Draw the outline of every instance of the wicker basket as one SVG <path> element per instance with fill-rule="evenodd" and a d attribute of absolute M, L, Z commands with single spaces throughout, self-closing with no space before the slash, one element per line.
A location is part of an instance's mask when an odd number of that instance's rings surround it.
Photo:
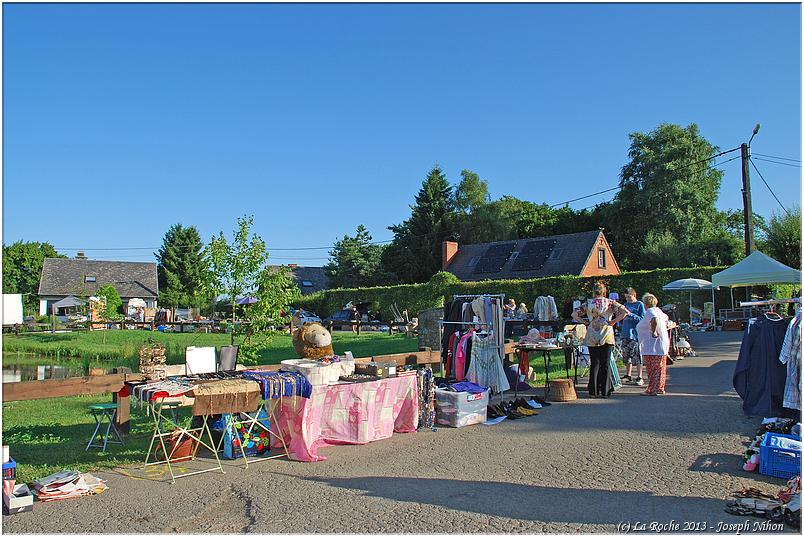
<path fill-rule="evenodd" d="M 139 354 L 139 372 L 144 375 L 146 380 L 163 380 L 166 376 L 165 364 L 166 360 L 164 347 L 160 344 L 156 343 L 149 343 L 140 347 Z"/>
<path fill-rule="evenodd" d="M 550 381 L 550 400 L 554 402 L 567 402 L 577 400 L 577 396 L 572 379 L 557 379 Z"/>

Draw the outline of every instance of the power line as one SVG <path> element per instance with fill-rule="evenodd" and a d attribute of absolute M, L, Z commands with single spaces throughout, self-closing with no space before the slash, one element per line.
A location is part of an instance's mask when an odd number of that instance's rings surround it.
<path fill-rule="evenodd" d="M 801 162 L 801 160 L 797 159 L 788 158 L 784 157 L 780 157 L 771 155 L 763 154 L 754 152 L 753 155 L 755 155 L 769 158 L 773 158 L 779 160 L 784 160 L 796 162 Z"/>
<path fill-rule="evenodd" d="M 765 185 L 779 204 L 785 212 L 789 215 L 789 212 L 784 206 L 771 188 L 754 163 L 752 158 L 748 158 L 754 168 L 757 172 Z"/>
<path fill-rule="evenodd" d="M 783 162 L 778 162 L 776 161 L 763 158 L 756 158 L 756 160 L 773 163 L 778 165 L 782 165 L 792 167 L 801 168 L 801 164 L 794 164 Z"/>

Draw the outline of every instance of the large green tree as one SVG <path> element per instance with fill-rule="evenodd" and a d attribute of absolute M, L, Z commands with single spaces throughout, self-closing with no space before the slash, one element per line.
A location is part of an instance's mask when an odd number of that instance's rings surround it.
<path fill-rule="evenodd" d="M 165 234 L 162 245 L 156 256 L 158 264 L 159 294 L 160 302 L 164 305 L 174 308 L 182 306 L 200 307 L 205 303 L 207 298 L 204 292 L 204 280 L 208 272 L 203 252 L 204 244 L 196 227 L 192 226 L 185 227 L 181 224 L 174 224 Z"/>
<path fill-rule="evenodd" d="M 355 237 L 347 235 L 335 243 L 333 250 L 329 252 L 330 260 L 324 267 L 330 281 L 330 286 L 344 288 L 364 287 L 378 285 L 385 282 L 387 278 L 383 273 L 381 265 L 381 258 L 384 247 L 382 245 L 372 244 L 372 237 L 366 228 L 361 224 L 357 227 Z"/>
<path fill-rule="evenodd" d="M 712 166 L 712 158 L 720 149 L 707 141 L 699 132 L 697 125 L 682 126 L 664 123 L 649 133 L 635 132 L 630 134 L 629 162 L 621 169 L 620 190 L 606 210 L 607 231 L 621 266 L 629 269 L 656 268 L 655 262 L 642 255 L 650 236 L 655 237 L 672 235 L 680 248 L 694 248 L 695 244 L 718 237 L 721 219 L 715 206 L 724 172 Z M 714 260 L 705 252 L 692 250 L 691 261 L 697 264 L 711 264 Z"/>
<path fill-rule="evenodd" d="M 415 198 L 415 204 L 411 206 L 411 217 L 400 224 L 388 227 L 394 234 L 393 242 L 383 251 L 382 264 L 385 271 L 394 275 L 397 281 L 408 283 L 427 281 L 432 275 L 441 270 L 441 242 L 454 236 L 454 204 L 452 189 L 440 167 L 435 165 L 428 174 Z"/>
<path fill-rule="evenodd" d="M 67 256 L 59 254 L 49 242 L 29 242 L 17 241 L 9 246 L 3 245 L 3 292 L 24 294 L 23 301 L 26 313 L 33 313 L 37 312 L 38 299 L 37 295 L 43 264 L 45 258 L 63 258 Z"/>
<path fill-rule="evenodd" d="M 463 213 L 468 213 L 473 212 L 490 201 L 488 189 L 488 182 L 480 178 L 479 175 L 469 170 L 464 169 L 461 173 L 461 180 L 455 189 L 454 194 L 454 205 L 456 210 Z"/>
<path fill-rule="evenodd" d="M 801 269 L 801 209 L 799 205 L 788 212 L 772 216 L 768 228 L 766 245 L 765 247 L 768 254 L 775 259 L 793 268 Z"/>

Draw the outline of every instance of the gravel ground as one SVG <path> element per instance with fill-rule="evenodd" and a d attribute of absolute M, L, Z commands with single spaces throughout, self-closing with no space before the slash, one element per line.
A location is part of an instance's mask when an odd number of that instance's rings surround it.
<path fill-rule="evenodd" d="M 738 468 L 744 443 L 761 420 L 745 416 L 730 383 L 742 333 L 694 334 L 692 341 L 699 355 L 669 367 L 668 396 L 640 397 L 640 387 L 625 387 L 608 400 L 586 399 L 582 390 L 578 402 L 554 404 L 537 416 L 501 424 L 404 434 L 363 446 L 339 446 L 322 449 L 328 460 L 314 464 L 277 460 L 262 462 L 245 469 L 233 461 L 225 461 L 226 474 L 209 473 L 178 480 L 174 485 L 131 478 L 116 472 L 97 474 L 108 481 L 110 490 L 98 496 L 37 505 L 33 512 L 3 517 L 4 533 L 243 533 L 616 533 L 625 525 L 674 531 L 705 528 L 709 534 L 725 528 L 721 524 L 750 524 L 742 532 L 750 532 L 759 519 L 726 515 L 724 498 L 732 491 L 749 485 L 774 494 L 785 483 L 781 480 L 743 472 Z"/>

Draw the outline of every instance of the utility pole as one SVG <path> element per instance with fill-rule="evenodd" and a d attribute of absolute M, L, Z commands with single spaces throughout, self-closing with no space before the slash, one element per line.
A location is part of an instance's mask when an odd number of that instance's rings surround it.
<path fill-rule="evenodd" d="M 748 143 L 741 144 L 742 179 L 743 185 L 742 191 L 744 208 L 744 232 L 746 256 L 750 255 L 754 250 L 754 237 L 753 218 L 749 171 L 750 146 L 753 138 L 760 130 L 760 125 L 758 122 L 753 130 L 752 135 Z"/>
<path fill-rule="evenodd" d="M 742 170 L 742 178 L 743 186 L 742 191 L 744 210 L 744 227 L 745 249 L 746 256 L 750 255 L 754 249 L 754 239 L 753 220 L 751 196 L 749 170 L 749 149 L 747 143 L 741 144 Z"/>

